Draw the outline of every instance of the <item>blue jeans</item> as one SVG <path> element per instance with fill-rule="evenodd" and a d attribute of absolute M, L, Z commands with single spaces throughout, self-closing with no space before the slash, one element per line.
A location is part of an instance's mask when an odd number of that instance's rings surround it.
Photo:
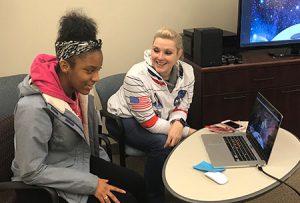
<path fill-rule="evenodd" d="M 125 131 L 125 142 L 132 147 L 140 150 L 146 153 L 147 158 L 145 163 L 144 176 L 146 182 L 147 194 L 149 203 L 160 203 L 165 202 L 165 190 L 162 179 L 162 170 L 164 162 L 168 155 L 172 150 L 172 148 L 163 148 L 167 138 L 167 135 L 163 134 L 155 134 L 150 132 L 144 128 L 133 118 L 123 118 L 122 120 Z"/>

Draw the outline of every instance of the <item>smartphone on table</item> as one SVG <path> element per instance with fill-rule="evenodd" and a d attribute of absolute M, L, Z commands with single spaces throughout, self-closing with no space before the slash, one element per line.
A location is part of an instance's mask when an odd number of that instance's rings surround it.
<path fill-rule="evenodd" d="M 238 131 L 243 129 L 244 127 L 244 126 L 234 121 L 230 120 L 225 120 L 220 123 L 226 127 L 233 129 L 234 131 Z"/>

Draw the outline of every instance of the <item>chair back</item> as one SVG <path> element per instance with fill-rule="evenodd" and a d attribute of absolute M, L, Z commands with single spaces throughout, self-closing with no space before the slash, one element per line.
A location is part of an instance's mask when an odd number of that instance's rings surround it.
<path fill-rule="evenodd" d="M 117 92 L 123 83 L 126 73 L 119 73 L 121 74 L 117 74 L 113 75 L 103 78 L 96 83 L 95 87 L 98 95 L 102 106 L 102 109 L 106 111 L 107 109 L 107 103 L 109 98 L 116 92 Z"/>
<path fill-rule="evenodd" d="M 17 85 L 25 78 L 26 74 L 17 74 L 19 75 L 14 75 L 10 76 L 0 77 L 0 105 L 1 103 L 0 112 L 0 116 L 5 115 L 9 115 L 13 114 L 14 110 L 19 98 L 19 91 Z"/>
<path fill-rule="evenodd" d="M 9 181 L 12 175 L 11 167 L 11 163 L 14 157 L 14 115 L 13 117 L 14 110 L 19 98 L 18 84 L 25 78 L 26 74 L 19 74 L 15 75 L 0 77 L 0 105 L 1 103 L 0 112 L 0 182 Z"/>
<path fill-rule="evenodd" d="M 11 170 L 11 164 L 14 157 L 14 118 L 13 114 L 8 116 L 0 116 L 0 183 L 3 182 L 10 182 L 13 174 Z M 0 202 L 2 201 L 1 200 L 6 203 L 14 203 L 16 200 L 16 195 L 15 191 L 11 190 L 8 190 L 4 191 L 0 190 Z"/>
<path fill-rule="evenodd" d="M 14 118 L 13 114 L 8 116 L 0 117 L 0 182 L 9 181 L 13 175 L 11 169 L 11 164 L 14 157 Z"/>
<path fill-rule="evenodd" d="M 126 164 L 125 159 L 127 155 L 136 156 L 144 156 L 145 154 L 144 153 L 125 144 L 124 128 L 120 117 L 111 114 L 107 112 L 107 103 L 110 97 L 119 90 L 123 83 L 126 75 L 125 73 L 120 73 L 122 74 L 118 74 L 106 77 L 98 81 L 95 86 L 96 87 L 96 91 L 99 97 L 102 106 L 101 115 L 102 116 L 106 118 L 105 121 L 106 127 L 109 133 L 108 136 L 112 138 L 117 141 L 119 145 L 120 161 L 120 165 L 122 166 L 126 166 Z"/>
<path fill-rule="evenodd" d="M 9 184 L 11 180 L 13 174 L 11 170 L 11 164 L 14 157 L 14 115 L 13 117 L 14 110 L 19 98 L 18 84 L 25 78 L 26 74 L 20 74 L 16 75 L 0 77 L 0 178 L 1 186 L 0 199 L 4 202 L 11 203 L 16 201 L 16 194 L 14 190 L 7 190 L 3 191 L 3 188 L 5 188 L 7 183 Z"/>
<path fill-rule="evenodd" d="M 0 77 L 0 202 L 10 203 L 19 202 L 31 202 L 23 199 L 23 197 L 31 197 L 30 195 L 35 193 L 28 193 L 37 191 L 39 192 L 47 192 L 49 195 L 49 200 L 54 203 L 58 203 L 59 201 L 58 195 L 55 189 L 52 188 L 35 186 L 26 184 L 21 181 L 10 181 L 13 174 L 11 170 L 11 165 L 14 158 L 14 114 L 13 116 L 15 105 L 17 104 L 19 97 L 19 92 L 17 87 L 20 82 L 25 78 L 26 74 L 19 74 L 21 75 L 16 75 L 4 77 Z M 20 196 L 20 194 L 27 194 L 24 196 Z"/>

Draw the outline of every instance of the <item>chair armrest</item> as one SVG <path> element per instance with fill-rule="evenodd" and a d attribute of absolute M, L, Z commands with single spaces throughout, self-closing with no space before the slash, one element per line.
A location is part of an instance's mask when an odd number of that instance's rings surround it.
<path fill-rule="evenodd" d="M 113 114 L 112 114 L 105 110 L 100 110 L 100 113 L 101 117 L 105 117 L 106 119 L 110 119 L 114 121 L 116 125 L 117 130 L 115 131 L 113 135 L 110 133 L 109 132 L 109 136 L 116 140 L 117 141 L 123 141 L 124 139 L 124 135 L 123 137 L 124 131 L 124 129 L 123 124 L 121 118 Z"/>
<path fill-rule="evenodd" d="M 45 190 L 49 194 L 51 198 L 51 202 L 54 203 L 59 203 L 59 198 L 57 193 L 55 189 L 48 187 L 43 186 L 39 186 L 29 185 L 24 183 L 20 181 L 12 181 L 8 182 L 0 182 L 0 191 L 13 190 L 21 190 L 28 189 L 41 190 Z"/>
<path fill-rule="evenodd" d="M 101 143 L 102 139 L 103 140 L 105 144 L 105 148 L 108 155 L 111 161 L 112 161 L 112 150 L 110 140 L 108 139 L 108 135 L 103 133 L 99 134 L 98 135 L 99 139 L 99 143 Z"/>

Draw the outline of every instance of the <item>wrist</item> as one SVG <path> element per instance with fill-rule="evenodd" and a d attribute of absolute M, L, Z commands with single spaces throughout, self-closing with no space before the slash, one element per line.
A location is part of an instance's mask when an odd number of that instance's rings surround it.
<path fill-rule="evenodd" d="M 170 121 L 170 124 L 172 124 L 176 122 L 178 122 L 184 127 L 188 126 L 188 125 L 184 119 L 182 118 L 176 118 L 178 119 L 174 119 Z"/>

